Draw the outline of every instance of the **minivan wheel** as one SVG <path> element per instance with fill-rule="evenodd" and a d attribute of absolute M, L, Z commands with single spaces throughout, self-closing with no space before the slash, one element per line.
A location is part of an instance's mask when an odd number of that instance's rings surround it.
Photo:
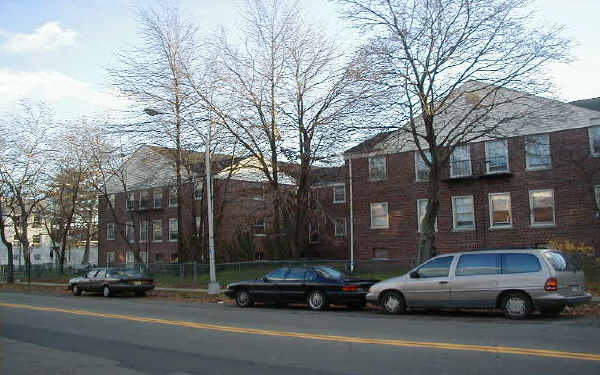
<path fill-rule="evenodd" d="M 103 289 L 103 293 L 104 297 L 111 297 L 112 294 L 110 288 L 108 286 L 104 286 Z"/>
<path fill-rule="evenodd" d="M 310 292 L 307 298 L 307 303 L 310 309 L 315 310 L 322 310 L 327 309 L 328 306 L 327 297 L 324 292 L 323 292 L 319 290 L 315 290 L 311 292 Z"/>
<path fill-rule="evenodd" d="M 386 313 L 391 314 L 398 314 L 404 312 L 405 308 L 405 303 L 403 298 L 398 292 L 390 291 L 384 294 L 381 298 L 380 303 Z"/>
<path fill-rule="evenodd" d="M 252 298 L 248 290 L 244 289 L 241 289 L 236 292 L 235 299 L 237 306 L 242 307 L 251 307 L 253 304 Z"/>
<path fill-rule="evenodd" d="M 503 298 L 502 303 L 502 308 L 504 313 L 507 318 L 514 319 L 523 319 L 529 316 L 532 312 L 533 306 L 528 296 L 521 293 L 510 293 Z"/>

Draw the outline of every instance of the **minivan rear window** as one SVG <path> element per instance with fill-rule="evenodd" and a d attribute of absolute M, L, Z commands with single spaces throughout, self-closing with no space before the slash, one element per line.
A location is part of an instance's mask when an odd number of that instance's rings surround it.
<path fill-rule="evenodd" d="M 555 271 L 559 272 L 570 271 L 574 271 L 578 270 L 582 267 L 576 263 L 571 256 L 555 251 L 550 251 L 544 253 L 545 258 L 549 261 Z"/>
<path fill-rule="evenodd" d="M 508 253 L 506 254 L 501 254 L 502 270 L 502 274 L 526 273 L 533 272 L 537 272 L 541 270 L 541 266 L 539 260 L 536 256 L 532 254 L 514 253 Z"/>

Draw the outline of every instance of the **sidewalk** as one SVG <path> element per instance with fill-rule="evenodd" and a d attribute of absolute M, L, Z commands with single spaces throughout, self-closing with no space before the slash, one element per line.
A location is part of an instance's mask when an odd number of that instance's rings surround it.
<path fill-rule="evenodd" d="M 197 288 L 170 288 L 156 287 L 153 289 L 157 291 L 172 292 L 184 292 L 203 293 L 207 293 L 209 289 Z M 62 287 L 66 288 L 68 284 L 56 283 L 36 282 L 32 282 L 28 285 L 41 286 L 58 287 Z M 22 285 L 26 285 L 29 283 L 21 281 L 19 281 L 14 283 L 17 284 Z M 226 290 L 221 288 L 220 293 L 222 293 Z"/>

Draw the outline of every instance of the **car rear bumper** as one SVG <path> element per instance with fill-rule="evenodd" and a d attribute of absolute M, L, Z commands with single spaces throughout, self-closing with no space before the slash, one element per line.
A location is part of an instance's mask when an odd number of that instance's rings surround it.
<path fill-rule="evenodd" d="M 585 293 L 581 295 L 577 296 L 564 296 L 555 293 L 550 295 L 536 298 L 534 302 L 538 308 L 554 307 L 569 306 L 573 306 L 577 305 L 591 302 L 592 297 L 590 293 Z"/>
<path fill-rule="evenodd" d="M 345 292 L 333 293 L 329 292 L 328 295 L 329 302 L 333 304 L 361 303 L 366 303 L 366 292 Z"/>

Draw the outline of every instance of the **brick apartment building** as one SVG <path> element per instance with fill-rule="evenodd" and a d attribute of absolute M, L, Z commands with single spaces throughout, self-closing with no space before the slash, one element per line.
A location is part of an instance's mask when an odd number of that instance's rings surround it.
<path fill-rule="evenodd" d="M 547 116 L 526 116 L 506 130 L 504 138 L 490 138 L 457 147 L 445 168 L 441 190 L 440 209 L 437 222 L 436 245 L 439 252 L 461 251 L 480 248 L 527 246 L 541 246 L 553 239 L 579 240 L 600 250 L 600 112 L 539 97 L 524 96 L 525 104 L 541 109 Z M 354 236 L 354 250 L 357 258 L 416 258 L 420 227 L 418 218 L 424 217 L 427 201 L 426 196 L 428 169 L 413 145 L 396 132 L 386 132 L 345 151 L 346 165 L 351 171 Z M 503 90 L 505 95 L 514 95 L 508 90 Z"/>

